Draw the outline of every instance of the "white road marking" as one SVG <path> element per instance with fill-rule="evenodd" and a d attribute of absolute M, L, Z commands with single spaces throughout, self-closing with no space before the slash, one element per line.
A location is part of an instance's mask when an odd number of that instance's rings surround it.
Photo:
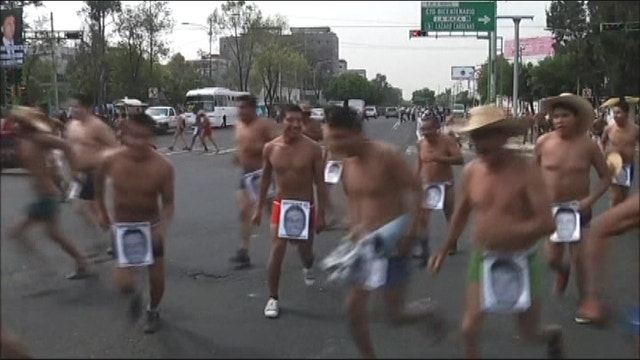
<path fill-rule="evenodd" d="M 393 126 L 392 128 L 393 130 L 397 130 L 400 126 L 400 121 L 397 121 Z"/>
<path fill-rule="evenodd" d="M 190 152 L 187 150 L 176 150 L 178 151 L 174 151 L 167 153 L 164 154 L 167 156 L 169 156 L 179 154 Z"/>
<path fill-rule="evenodd" d="M 219 153 L 212 152 L 205 155 L 213 156 L 214 155 L 222 155 L 234 152 L 236 151 L 236 148 L 231 148 L 227 149 L 221 149 Z"/>

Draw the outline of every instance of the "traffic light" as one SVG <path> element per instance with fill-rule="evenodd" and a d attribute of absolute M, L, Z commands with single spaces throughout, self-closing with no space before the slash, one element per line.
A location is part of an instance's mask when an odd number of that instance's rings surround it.
<path fill-rule="evenodd" d="M 410 38 L 417 37 L 427 37 L 427 33 L 426 31 L 416 30 L 410 30 Z"/>
<path fill-rule="evenodd" d="M 616 23 L 601 23 L 600 26 L 600 30 L 601 32 L 606 31 L 617 31 L 624 30 L 626 25 L 622 22 L 618 22 Z"/>

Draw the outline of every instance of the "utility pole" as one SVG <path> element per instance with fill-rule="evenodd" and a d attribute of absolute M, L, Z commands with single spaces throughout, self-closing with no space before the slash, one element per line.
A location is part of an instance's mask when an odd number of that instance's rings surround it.
<path fill-rule="evenodd" d="M 512 104 L 512 116 L 516 117 L 518 114 L 518 100 L 519 96 L 518 91 L 519 79 L 520 57 L 521 52 L 520 47 L 519 29 L 521 20 L 533 20 L 534 16 L 498 16 L 497 19 L 511 19 L 514 24 L 514 46 L 515 50 L 514 59 L 513 87 Z"/>
<path fill-rule="evenodd" d="M 211 85 L 214 86 L 213 82 L 212 69 L 212 53 L 213 33 L 213 26 L 212 19 L 209 19 L 209 27 L 208 31 L 209 41 L 209 77 Z"/>
<path fill-rule="evenodd" d="M 60 107 L 59 104 L 59 97 L 57 77 L 58 77 L 57 68 L 56 55 L 57 43 L 57 39 L 54 40 L 53 36 L 50 37 L 51 49 L 51 58 L 53 70 L 52 73 L 53 78 L 52 80 L 54 95 L 55 112 L 57 113 Z M 50 18 L 51 34 L 53 35 L 55 31 L 54 28 L 54 23 L 53 12 L 50 13 Z"/>

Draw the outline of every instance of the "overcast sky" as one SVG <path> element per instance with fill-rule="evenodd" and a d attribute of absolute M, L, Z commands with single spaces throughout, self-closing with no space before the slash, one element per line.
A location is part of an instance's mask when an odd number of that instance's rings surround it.
<path fill-rule="evenodd" d="M 441 91 L 453 84 L 450 78 L 451 66 L 476 66 L 484 62 L 488 53 L 488 44 L 487 40 L 439 38 L 414 38 L 410 40 L 408 34 L 410 29 L 419 29 L 420 15 L 420 1 L 372 1 L 368 2 L 342 1 L 298 1 L 292 2 L 270 1 L 258 1 L 257 6 L 267 15 L 281 14 L 288 18 L 289 25 L 297 27 L 328 26 L 338 35 L 340 44 L 340 57 L 348 62 L 348 68 L 365 68 L 369 79 L 377 73 L 385 74 L 390 84 L 403 89 L 404 98 L 410 98 L 412 91 L 426 87 Z M 180 52 L 188 59 L 196 58 L 198 49 L 208 50 L 208 37 L 205 30 L 179 24 L 186 22 L 205 24 L 207 15 L 224 2 L 218 1 L 195 2 L 185 1 L 169 1 L 177 25 L 168 37 L 173 52 Z M 498 15 L 534 15 L 534 21 L 522 21 L 520 32 L 521 38 L 549 35 L 545 30 L 545 9 L 550 1 L 498 1 Z M 53 11 L 56 30 L 76 30 L 81 28 L 82 19 L 76 13 L 84 4 L 80 1 L 44 1 L 44 6 L 36 10 L 27 10 L 27 21 Z M 498 36 L 503 36 L 505 40 L 513 38 L 514 28 L 511 20 L 498 20 Z M 137 3 L 136 1 L 122 1 L 125 6 Z M 217 49 L 217 41 L 214 45 L 214 53 Z"/>

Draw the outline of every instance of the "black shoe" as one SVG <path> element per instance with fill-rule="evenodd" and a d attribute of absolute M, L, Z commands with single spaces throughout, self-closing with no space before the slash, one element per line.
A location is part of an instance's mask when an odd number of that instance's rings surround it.
<path fill-rule="evenodd" d="M 147 334 L 152 334 L 158 331 L 160 327 L 160 320 L 159 311 L 155 310 L 147 310 L 147 318 L 146 323 L 144 327 L 144 332 Z"/>
<path fill-rule="evenodd" d="M 169 146 L 168 149 L 169 151 L 173 151 L 174 147 L 173 149 L 173 146 Z"/>
<path fill-rule="evenodd" d="M 229 261 L 241 265 L 250 265 L 250 258 L 248 255 L 248 251 L 245 249 L 238 249 L 235 255 L 230 258 Z"/>
<path fill-rule="evenodd" d="M 135 322 L 139 320 L 142 315 L 143 307 L 143 301 L 141 293 L 137 290 L 131 299 L 129 304 L 128 315 L 131 322 Z"/>

